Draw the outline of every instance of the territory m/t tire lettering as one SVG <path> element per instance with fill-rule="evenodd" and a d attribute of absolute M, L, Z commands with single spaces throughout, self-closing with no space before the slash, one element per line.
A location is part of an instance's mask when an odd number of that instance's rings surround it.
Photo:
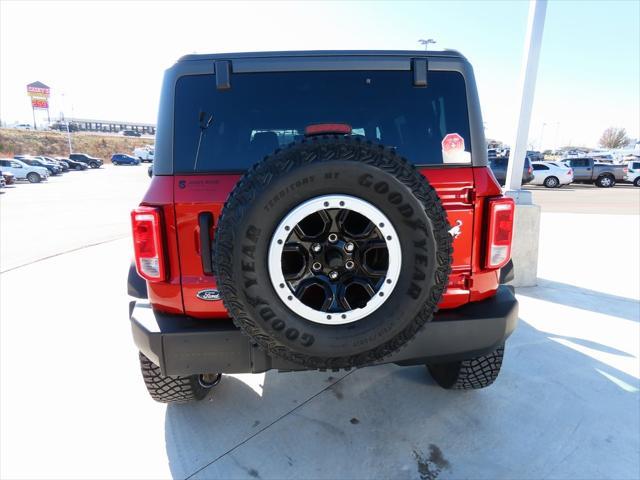
<path fill-rule="evenodd" d="M 325 369 L 347 368 L 370 364 L 389 355 L 410 341 L 424 324 L 430 321 L 448 281 L 452 249 L 446 214 L 435 191 L 417 170 L 393 150 L 352 137 L 324 136 L 296 143 L 267 157 L 244 175 L 228 199 L 218 224 L 214 248 L 217 282 L 223 300 L 235 323 L 255 342 L 269 353 L 311 368 Z"/>

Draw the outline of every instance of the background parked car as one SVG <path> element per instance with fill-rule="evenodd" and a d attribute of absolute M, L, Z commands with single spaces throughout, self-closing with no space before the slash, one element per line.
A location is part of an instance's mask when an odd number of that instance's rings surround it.
<path fill-rule="evenodd" d="M 154 148 L 146 146 L 147 147 L 140 147 L 133 150 L 133 156 L 137 158 L 142 162 L 153 162 L 154 158 Z"/>
<path fill-rule="evenodd" d="M 38 183 L 43 180 L 47 180 L 49 176 L 49 171 L 43 167 L 29 165 L 17 159 L 1 158 L 0 161 L 0 169 L 3 171 L 8 171 L 13 174 L 17 180 L 27 180 L 31 183 Z"/>
<path fill-rule="evenodd" d="M 571 168 L 564 165 L 559 166 L 552 162 L 532 162 L 532 165 L 534 178 L 530 183 L 534 185 L 543 185 L 548 188 L 554 188 L 569 184 L 573 182 L 573 172 Z"/>
<path fill-rule="evenodd" d="M 627 172 L 624 177 L 626 181 L 633 183 L 635 187 L 640 187 L 640 160 L 636 160 L 632 161 L 629 161 L 627 165 Z"/>
<path fill-rule="evenodd" d="M 574 182 L 583 183 L 594 183 L 597 187 L 608 188 L 613 187 L 617 181 L 623 181 L 625 175 L 624 166 L 598 163 L 591 157 L 583 157 L 579 158 L 572 158 L 563 160 L 563 163 L 573 169 L 574 177 Z"/>
<path fill-rule="evenodd" d="M 142 162 L 136 158 L 126 154 L 114 154 L 111 158 L 111 162 L 115 165 L 138 165 Z"/>
<path fill-rule="evenodd" d="M 30 124 L 26 124 L 22 123 L 24 124 L 15 124 L 13 128 L 20 130 L 32 130 L 32 126 Z"/>
<path fill-rule="evenodd" d="M 85 154 L 79 153 L 73 153 L 68 156 L 72 160 L 80 162 L 87 164 L 90 168 L 98 168 L 103 165 L 103 160 Z"/>
<path fill-rule="evenodd" d="M 70 169 L 81 171 L 79 170 L 86 170 L 90 167 L 88 165 L 82 162 L 78 162 L 64 157 L 56 157 L 56 160 L 63 161 L 68 164 Z"/>
<path fill-rule="evenodd" d="M 40 155 L 38 156 L 30 156 L 30 158 L 38 160 L 45 164 L 57 167 L 60 171 L 60 172 L 64 172 L 68 171 L 67 165 L 66 167 L 61 164 L 56 160 L 52 158 Z"/>
<path fill-rule="evenodd" d="M 54 176 L 59 174 L 63 171 L 59 166 L 55 165 L 49 164 L 37 158 L 25 156 L 16 156 L 14 158 L 34 167 L 41 167 L 46 169 L 49 171 L 50 175 Z"/>
<path fill-rule="evenodd" d="M 489 159 L 489 165 L 496 179 L 500 185 L 504 186 L 506 179 L 506 175 L 509 158 L 499 157 L 494 159 Z M 533 169 L 529 158 L 525 158 L 523 170 L 522 183 L 526 184 L 532 181 L 534 177 L 533 174 Z"/>
<path fill-rule="evenodd" d="M 55 163 L 61 167 L 63 172 L 65 172 L 69 171 L 69 164 L 65 161 L 59 160 L 55 158 L 44 156 L 43 158 L 48 161 L 51 162 Z"/>

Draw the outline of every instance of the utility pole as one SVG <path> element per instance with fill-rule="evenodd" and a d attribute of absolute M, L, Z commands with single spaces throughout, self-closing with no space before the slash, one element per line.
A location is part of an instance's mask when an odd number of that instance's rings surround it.
<path fill-rule="evenodd" d="M 428 51 L 428 45 L 437 43 L 434 39 L 430 38 L 428 39 L 421 39 L 417 42 L 419 43 L 425 47 L 425 51 Z"/>

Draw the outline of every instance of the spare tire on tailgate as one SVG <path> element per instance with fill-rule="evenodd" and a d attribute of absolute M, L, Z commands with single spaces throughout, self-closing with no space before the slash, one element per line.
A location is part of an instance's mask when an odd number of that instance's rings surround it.
<path fill-rule="evenodd" d="M 322 136 L 295 143 L 266 157 L 243 176 L 228 199 L 218 223 L 214 248 L 217 282 L 225 305 L 236 324 L 254 341 L 269 353 L 311 368 L 325 369 L 346 368 L 370 364 L 389 355 L 411 340 L 424 324 L 430 321 L 448 281 L 452 250 L 446 214 L 435 191 L 415 168 L 393 150 L 348 136 Z"/>

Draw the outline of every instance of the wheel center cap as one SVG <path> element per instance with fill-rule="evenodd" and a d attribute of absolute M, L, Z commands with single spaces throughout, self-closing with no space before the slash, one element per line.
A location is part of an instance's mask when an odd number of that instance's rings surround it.
<path fill-rule="evenodd" d="M 340 267 L 344 264 L 344 258 L 342 253 L 340 249 L 336 248 L 326 248 L 325 259 L 328 266 L 333 269 Z"/>

